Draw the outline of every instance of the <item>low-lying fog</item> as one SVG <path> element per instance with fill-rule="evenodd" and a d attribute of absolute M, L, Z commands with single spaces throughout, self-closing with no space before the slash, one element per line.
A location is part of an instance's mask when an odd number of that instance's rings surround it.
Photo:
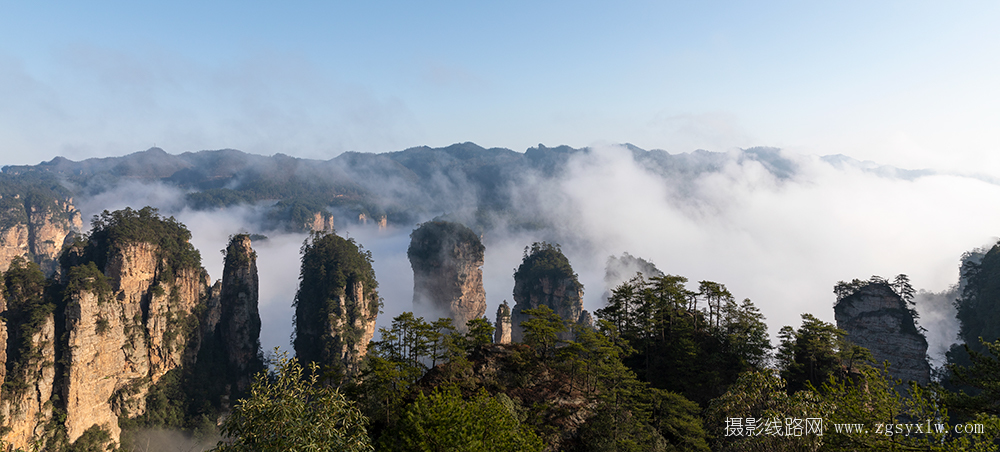
<path fill-rule="evenodd" d="M 486 256 L 483 271 L 490 320 L 502 300 L 512 301 L 513 273 L 527 244 L 543 240 L 560 243 L 585 287 L 585 308 L 592 311 L 601 308 L 606 258 L 626 252 L 653 262 L 663 272 L 688 277 L 693 290 L 700 279 L 724 283 L 738 299 L 751 298 L 765 314 L 772 336 L 784 325 L 798 326 L 802 312 L 833 322 L 834 284 L 839 280 L 908 274 L 915 288 L 929 292 L 916 298 L 934 359 L 952 342 L 957 329 L 951 295 L 941 294 L 957 283 L 961 253 L 996 242 L 1000 221 L 1000 186 L 984 178 L 943 174 L 907 178 L 863 169 L 863 165 L 833 165 L 813 156 L 787 155 L 798 167 L 790 177 L 778 178 L 757 161 L 732 157 L 721 169 L 683 180 L 668 179 L 642 168 L 622 146 L 603 146 L 571 158 L 566 172 L 555 180 L 525 179 L 512 190 L 515 197 L 529 201 L 558 227 L 537 233 L 515 233 L 501 228 L 485 233 Z M 299 250 L 306 235 L 259 230 L 261 210 L 246 206 L 209 212 L 182 209 L 182 192 L 166 186 L 129 184 L 79 202 L 86 219 L 104 209 L 153 205 L 187 225 L 212 279 L 222 277 L 222 251 L 229 235 L 243 231 L 266 234 L 269 239 L 252 244 L 258 254 L 263 347 L 266 352 L 277 346 L 290 351 L 292 304 L 298 280 Z M 379 290 L 386 303 L 377 325 L 386 326 L 393 316 L 411 308 L 412 273 L 405 253 L 413 225 L 391 225 L 386 231 L 335 217 L 336 229 L 372 251 Z"/>

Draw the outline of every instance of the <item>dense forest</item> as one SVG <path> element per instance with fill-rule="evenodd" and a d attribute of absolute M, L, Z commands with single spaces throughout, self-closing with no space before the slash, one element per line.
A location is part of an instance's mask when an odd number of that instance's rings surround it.
<path fill-rule="evenodd" d="M 615 288 L 592 329 L 566 322 L 547 307 L 527 310 L 523 343 L 493 344 L 493 325 L 484 317 L 469 322 L 467 334 L 457 333 L 450 319 L 427 320 L 407 313 L 398 316 L 372 340 L 357 376 L 331 384 L 329 373 L 338 363 L 295 359 L 279 353 L 270 373 L 258 375 L 248 398 L 237 403 L 221 428 L 229 437 L 218 450 L 477 450 L 658 451 L 683 450 L 997 450 L 1000 434 L 995 387 L 1000 371 L 1000 342 L 981 344 L 989 353 L 972 352 L 972 366 L 950 365 L 947 378 L 972 389 L 957 393 L 936 382 L 924 387 L 895 380 L 886 364 L 874 362 L 867 350 L 851 343 L 842 329 L 804 313 L 801 325 L 781 328 L 779 344 L 770 344 L 765 319 L 750 300 L 738 301 L 722 283 L 701 280 L 693 291 L 682 275 L 637 275 Z M 912 300 L 912 290 L 904 274 L 891 281 L 879 277 L 838 283 L 833 289 L 839 300 L 871 284 L 887 284 L 902 300 Z M 921 425 L 921 430 L 901 434 L 895 425 Z M 837 424 L 863 425 L 866 431 L 842 431 Z M 964 425 L 982 426 L 978 434 L 962 434 Z M 561 254 L 548 260 L 567 267 Z M 525 262 L 543 257 L 526 251 Z M 556 247 L 536 244 L 535 248 L 556 251 Z M 821 427 L 803 423 L 822 419 Z"/>
<path fill-rule="evenodd" d="M 978 396 L 950 392 L 938 384 L 903 386 L 864 350 L 851 344 L 837 327 L 804 313 L 799 328 L 784 327 L 778 347 L 770 345 L 763 318 L 749 299 L 737 303 L 722 283 L 699 281 L 697 292 L 685 288 L 686 278 L 670 275 L 646 278 L 639 275 L 615 289 L 594 330 L 573 325 L 573 340 L 560 340 L 558 334 L 570 326 L 546 307 L 528 311 L 523 344 L 492 344 L 493 327 L 487 319 L 471 320 L 468 333 L 459 336 L 448 318 L 428 322 L 407 312 L 395 318 L 370 348 L 361 374 L 333 390 L 315 378 L 324 372 L 317 362 L 302 364 L 281 354 L 271 374 L 257 376 L 255 395 L 237 406 L 222 428 L 235 439 L 219 450 L 287 450 L 334 444 L 349 450 L 572 450 L 577 451 L 736 450 L 996 450 L 1000 433 L 993 390 L 1000 365 L 996 355 L 979 359 L 973 368 L 954 367 L 953 378 L 986 390 Z M 920 433 L 873 432 L 885 424 L 922 424 Z M 322 414 L 326 428 L 307 427 L 335 399 L 340 412 Z M 819 431 L 788 423 L 791 419 L 824 420 Z M 978 434 L 957 434 L 952 425 L 984 425 Z M 266 425 L 292 425 L 299 435 L 278 435 Z M 833 424 L 863 424 L 871 432 L 843 432 Z M 292 413 L 279 408 L 285 400 L 303 404 Z M 923 423 L 947 426 L 943 432 L 928 432 Z M 987 345 L 992 352 L 1000 352 L 999 343 Z"/>
<path fill-rule="evenodd" d="M 424 319 L 407 311 L 374 333 L 374 319 L 381 306 L 370 253 L 354 240 L 328 232 L 313 232 L 303 245 L 299 289 L 295 297 L 295 357 L 278 350 L 248 388 L 233 389 L 241 377 L 227 367 L 221 339 L 190 340 L 203 325 L 204 307 L 169 317 L 160 339 L 141 329 L 151 298 L 163 297 L 171 311 L 178 302 L 172 288 L 181 273 L 192 273 L 207 287 L 200 254 L 190 243 L 191 233 L 184 225 L 150 207 L 104 212 L 93 219 L 91 232 L 70 242 L 59 257 L 61 272 L 47 278 L 40 267 L 29 259 L 15 258 L 0 276 L 7 333 L 2 394 L 7 401 L 32 389 L 22 376 L 46 367 L 63 376 L 68 365 L 62 351 L 46 362 L 32 339 L 54 315 L 56 341 L 68 350 L 66 318 L 83 291 L 93 292 L 104 306 L 113 292 L 107 276 L 109 261 L 127 244 L 149 244 L 154 251 L 153 279 L 143 309 L 125 328 L 138 344 L 176 341 L 189 364 L 164 373 L 143 397 L 143 414 L 120 416 L 121 450 L 142 450 L 140 432 L 167 428 L 215 444 L 216 450 L 563 450 L 567 451 L 780 450 L 1000 450 L 1000 245 L 963 256 L 957 308 L 959 339 L 929 385 L 895 380 L 892 369 L 835 325 L 803 312 L 801 324 L 783 326 L 772 344 L 765 317 L 750 299 L 739 299 L 722 283 L 660 272 L 653 263 L 625 254 L 621 261 L 649 271 L 616 276 L 591 324 L 565 320 L 547 306 L 522 310 L 521 342 L 494 344 L 494 326 L 487 317 L 473 319 L 460 331 L 450 318 Z M 280 198 L 272 212 L 287 211 L 298 221 L 343 201 L 360 207 L 370 193 L 348 183 L 315 189 L 335 197 L 312 200 L 307 190 L 265 182 L 281 172 L 239 180 L 239 190 L 211 185 L 212 175 L 192 174 L 176 180 L 199 187 L 187 201 L 216 203 L 204 193 L 249 202 Z M 24 222 L 23 212 L 51 208 L 71 194 L 60 184 L 73 179 L 70 163 L 53 161 L 47 170 L 5 171 L 0 177 L 5 222 Z M 885 286 L 902 302 L 900 332 L 922 336 L 914 306 L 914 291 L 904 274 L 891 280 L 879 277 L 835 283 L 832 292 L 838 303 L 873 285 Z M 582 291 L 571 264 L 557 245 L 540 242 L 527 247 L 513 278 L 572 277 L 573 289 Z M 400 166 L 419 175 L 429 159 L 450 155 L 449 165 L 487 173 L 490 167 L 476 148 L 458 146 L 445 153 L 417 149 L 378 160 L 388 168 Z M 67 401 L 56 394 L 45 450 L 95 451 L 115 448 L 107 432 L 95 427 L 71 443 L 60 425 Z M 558 156 L 581 150 L 543 149 L 521 158 L 546 171 L 559 171 Z M 107 175 L 160 170 L 136 165 L 111 171 L 91 161 L 93 172 Z M 385 216 L 386 208 L 372 205 L 361 211 Z M 98 317 L 95 332 L 104 334 L 109 321 Z M 479 200 L 502 211 L 507 202 Z M 225 249 L 227 262 L 251 257 L 233 254 Z M 187 168 L 178 163 L 170 177 Z M 353 154 L 344 159 L 373 159 Z"/>
<path fill-rule="evenodd" d="M 219 399 L 211 363 L 225 360 L 210 345 L 201 351 L 206 363 L 168 374 L 146 395 L 146 413 L 137 418 L 121 418 L 123 450 L 143 450 L 131 433 L 151 428 L 173 428 L 199 439 L 222 435 L 216 450 L 274 451 L 281 450 L 657 451 L 758 450 L 997 450 L 1000 438 L 997 384 L 1000 373 L 1000 340 L 967 347 L 970 365 L 949 364 L 944 382 L 922 386 L 894 380 L 886 364 L 874 362 L 867 350 L 851 343 L 842 329 L 804 313 L 801 325 L 781 328 L 778 345 L 770 342 L 764 317 L 748 298 L 738 302 L 725 285 L 708 280 L 692 285 L 683 276 L 655 273 L 649 277 L 640 273 L 614 288 L 592 327 L 568 322 L 546 306 L 527 310 L 522 343 L 493 344 L 494 325 L 484 317 L 470 321 L 463 335 L 448 318 L 428 320 L 403 312 L 371 341 L 357 369 L 349 366 L 350 345 L 364 335 L 348 328 L 333 342 L 296 340 L 296 358 L 279 351 L 238 400 Z M 334 328 L 317 320 L 359 316 L 344 291 L 355 284 L 367 311 L 379 303 L 369 252 L 332 233 L 314 233 L 303 246 L 297 318 L 304 331 Z M 87 284 L 107 293 L 101 270 L 108 249 L 121 242 L 154 241 L 159 244 L 160 275 L 166 278 L 201 261 L 187 242 L 185 227 L 148 209 L 126 210 L 96 216 L 92 233 L 67 249 L 62 259 L 74 269 L 66 280 L 69 286 Z M 20 327 L 17 337 L 29 337 L 41 317 L 57 308 L 68 288 L 44 277 L 34 263 L 17 260 L 3 276 L 7 323 Z M 838 283 L 834 288 L 838 301 L 871 284 L 884 284 L 908 303 L 913 293 L 904 274 L 891 281 L 879 277 Z M 994 248 L 971 270 L 959 311 L 973 298 L 982 303 L 990 293 L 984 277 L 989 272 Z M 98 451 L 115 446 L 99 428 L 70 443 L 53 442 L 46 450 Z M 534 244 L 524 263 L 549 262 L 545 269 L 573 273 L 556 245 Z M 7 372 L 15 375 L 33 353 L 29 343 L 13 341 Z M 897 425 L 921 425 L 920 432 L 889 431 Z M 861 425 L 870 431 L 843 431 L 841 425 Z M 20 390 L 12 379 L 3 388 L 5 394 Z M 966 424 L 978 433 L 963 434 Z M 945 385 L 963 385 L 958 392 Z"/>

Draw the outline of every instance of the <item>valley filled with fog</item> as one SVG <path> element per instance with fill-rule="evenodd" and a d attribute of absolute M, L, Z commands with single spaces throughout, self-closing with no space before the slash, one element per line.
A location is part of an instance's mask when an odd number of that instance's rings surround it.
<path fill-rule="evenodd" d="M 385 154 L 420 171 L 419 178 L 351 173 L 357 166 L 343 166 L 336 177 L 361 181 L 376 206 L 392 206 L 397 213 L 385 227 L 360 219 L 351 208 L 328 207 L 338 234 L 354 239 L 372 254 L 384 307 L 377 324 L 385 327 L 393 316 L 412 309 L 413 274 L 406 256 L 410 233 L 417 224 L 441 215 L 466 223 L 482 234 L 486 250 L 484 281 L 490 318 L 502 300 L 511 301 L 512 277 L 525 247 L 536 241 L 559 243 L 585 286 L 584 307 L 591 311 L 604 307 L 606 260 L 626 252 L 650 261 L 666 273 L 687 277 L 692 288 L 702 279 L 724 283 L 738 299 L 751 298 L 766 317 L 772 337 L 782 325 L 796 325 L 802 312 L 831 322 L 836 281 L 907 274 L 920 293 L 916 302 L 935 363 L 955 338 L 957 326 L 952 305 L 962 253 L 993 244 L 1000 213 L 986 207 L 1000 200 L 1000 184 L 984 176 L 882 166 L 841 156 L 818 157 L 765 148 L 718 153 L 700 151 L 678 154 L 643 150 L 627 145 L 604 145 L 545 154 L 545 160 L 517 171 L 503 171 L 504 160 L 524 154 L 483 149 L 469 143 L 451 147 Z M 103 210 L 151 205 L 187 225 L 212 279 L 220 278 L 223 260 L 219 253 L 232 233 L 247 232 L 268 236 L 254 243 L 260 269 L 261 340 L 265 353 L 277 346 L 289 351 L 294 297 L 298 280 L 299 250 L 307 234 L 267 220 L 276 200 L 257 200 L 216 208 L 192 207 L 189 194 L 199 190 L 164 178 L 111 178 L 104 187 L 91 183 L 75 201 L 87 221 Z M 313 161 L 295 159 L 294 171 L 307 180 L 324 177 Z M 503 205 L 490 211 L 482 206 L 486 190 Z M 500 179 L 483 182 L 482 168 L 492 165 Z M 462 147 L 474 146 L 476 160 L 463 159 Z M 225 186 L 238 190 L 241 182 L 235 177 Z"/>

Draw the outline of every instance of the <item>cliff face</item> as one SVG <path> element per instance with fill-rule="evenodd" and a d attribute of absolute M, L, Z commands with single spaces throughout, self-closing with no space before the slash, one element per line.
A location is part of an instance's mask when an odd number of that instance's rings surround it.
<path fill-rule="evenodd" d="M 326 332 L 327 337 L 332 338 L 330 349 L 331 353 L 326 359 L 334 360 L 340 356 L 347 374 L 352 375 L 357 373 L 359 366 L 367 351 L 367 346 L 373 337 L 375 330 L 375 322 L 378 311 L 372 309 L 373 301 L 367 293 L 363 282 L 358 281 L 352 284 L 343 293 L 336 296 L 333 307 L 335 312 L 350 313 L 346 315 L 336 316 L 331 320 Z M 357 340 L 353 340 L 355 335 L 359 336 Z"/>
<path fill-rule="evenodd" d="M 167 373 L 192 365 L 201 342 L 198 314 L 203 313 L 209 291 L 197 251 L 189 244 L 189 231 L 172 219 L 162 219 L 152 209 L 137 212 L 129 210 L 103 214 L 87 241 L 77 242 L 65 252 L 64 265 L 59 278 L 46 280 L 39 266 L 16 257 L 3 275 L 5 298 L 0 307 L 8 321 L 3 348 L 7 352 L 5 369 L 14 369 L 3 376 L 8 384 L 0 401 L 0 411 L 11 430 L 3 439 L 16 447 L 29 448 L 37 441 L 50 450 L 62 450 L 94 425 L 110 433 L 112 441 L 119 442 L 119 418 L 139 416 L 146 411 L 146 397 Z M 61 428 L 66 436 L 54 434 Z M 62 414 L 54 418 L 54 409 Z"/>
<path fill-rule="evenodd" d="M 333 216 L 328 212 L 315 212 L 310 220 L 305 224 L 303 229 L 306 231 L 333 232 L 334 230 L 334 223 Z"/>
<path fill-rule="evenodd" d="M 251 246 L 251 241 L 249 235 L 241 234 L 233 237 L 227 247 L 223 278 L 220 290 L 219 336 L 224 353 L 228 360 L 229 371 L 234 380 L 238 391 L 242 391 L 249 387 L 252 375 L 263 368 L 259 339 L 261 324 L 258 308 L 258 276 L 256 262 L 256 255 Z"/>
<path fill-rule="evenodd" d="M 133 417 L 144 413 L 146 394 L 165 374 L 191 361 L 193 353 L 188 347 L 188 341 L 192 341 L 196 307 L 205 300 L 209 290 L 200 269 L 184 268 L 177 270 L 172 281 L 163 277 L 159 246 L 147 243 L 121 244 L 109 257 L 106 268 L 107 280 L 102 286 L 100 274 L 89 276 L 78 274 L 81 289 L 70 292 L 71 301 L 66 307 L 66 329 L 69 340 L 66 355 L 66 374 L 64 392 L 66 404 L 66 429 L 70 441 L 74 441 L 93 424 L 105 427 L 117 443 L 120 432 L 117 419 L 123 415 Z"/>
<path fill-rule="evenodd" d="M 507 344 L 511 343 L 511 311 L 505 299 L 498 308 L 496 316 L 496 326 L 494 338 L 494 343 L 501 344 Z"/>
<path fill-rule="evenodd" d="M 50 275 L 56 271 L 58 266 L 57 259 L 65 243 L 72 239 L 72 234 L 81 231 L 82 221 L 80 213 L 72 204 L 72 200 L 53 200 L 42 202 L 17 195 L 9 196 L 2 200 L 3 210 L 0 215 L 0 271 L 6 271 L 12 259 L 16 256 L 28 257 L 32 256 L 46 274 Z"/>
<path fill-rule="evenodd" d="M 6 302 L 1 289 L 0 291 L 0 385 L 2 385 L 5 380 L 7 355 L 6 351 L 7 347 L 7 332 L 6 323 L 3 319 L 2 315 L 6 310 Z"/>
<path fill-rule="evenodd" d="M 893 376 L 904 381 L 915 381 L 920 384 L 927 384 L 930 380 L 930 369 L 926 356 L 928 344 L 923 335 L 919 333 L 905 303 L 887 283 L 869 283 L 839 301 L 835 307 L 835 315 L 837 326 L 848 333 L 847 340 L 870 350 L 877 363 L 888 360 L 890 364 L 889 371 Z"/>
<path fill-rule="evenodd" d="M 382 216 L 377 216 L 371 219 L 376 223 L 379 230 L 385 230 L 387 227 L 387 219 L 386 215 L 380 215 Z M 364 213 L 360 213 L 358 219 L 361 224 L 367 225 L 369 220 L 368 216 Z"/>
<path fill-rule="evenodd" d="M 354 375 L 359 369 L 360 362 L 366 353 L 368 344 L 374 335 L 376 318 L 381 304 L 377 291 L 377 283 L 371 264 L 371 253 L 361 250 L 353 240 L 340 237 L 334 234 L 314 234 L 303 248 L 300 282 L 295 301 L 295 335 L 294 346 L 297 356 L 303 363 L 314 362 L 337 369 L 347 375 Z"/>
<path fill-rule="evenodd" d="M 87 429 L 96 424 L 108 430 L 116 441 L 119 436 L 118 415 L 112 404 L 112 398 L 118 392 L 139 384 L 139 390 L 148 390 L 148 385 L 142 385 L 142 378 L 149 374 L 149 363 L 145 356 L 138 357 L 128 351 L 134 351 L 138 345 L 145 349 L 144 344 L 137 344 L 128 334 L 133 331 L 132 319 L 124 319 L 122 306 L 112 300 L 101 301 L 101 294 L 85 290 L 73 294 L 66 313 L 68 340 L 68 360 L 66 384 L 63 390 L 67 413 L 66 422 L 67 434 L 73 440 L 77 438 Z M 141 412 L 143 408 L 134 405 L 129 408 Z"/>
<path fill-rule="evenodd" d="M 407 252 L 414 274 L 413 308 L 416 315 L 432 320 L 442 317 L 451 317 L 457 330 L 463 333 L 467 331 L 467 321 L 484 316 L 486 301 L 481 268 L 484 262 L 484 246 L 474 232 L 461 224 L 441 221 L 433 221 L 423 224 L 411 233 L 411 242 Z"/>
<path fill-rule="evenodd" d="M 512 310 L 512 340 L 520 343 L 523 339 L 523 331 L 520 324 L 531 317 L 522 311 L 529 309 L 535 309 L 545 305 L 560 315 L 567 325 L 567 330 L 558 336 L 564 340 L 573 339 L 569 326 L 578 323 L 584 311 L 582 302 L 583 286 L 578 280 L 568 260 L 558 246 L 545 243 L 534 243 L 530 249 L 526 249 L 524 259 L 514 275 L 515 285 L 512 294 L 516 304 Z"/>
<path fill-rule="evenodd" d="M 0 431 L 5 427 L 11 429 L 3 439 L 17 447 L 25 447 L 44 433 L 44 427 L 52 417 L 53 407 L 50 402 L 53 391 L 57 361 L 57 341 L 58 335 L 54 305 L 45 298 L 45 278 L 37 264 L 15 256 L 0 281 L 3 296 L 0 305 L 6 324 L 2 346 L 5 350 L 3 384 L 0 388 L 0 414 L 3 420 Z"/>
<path fill-rule="evenodd" d="M 582 286 L 573 278 L 542 277 L 532 280 L 515 280 L 514 299 L 516 303 L 512 313 L 512 340 L 520 343 L 523 339 L 523 331 L 520 326 L 521 322 L 527 320 L 531 317 L 522 312 L 527 309 L 534 309 L 543 305 L 551 308 L 569 324 L 577 323 L 583 312 L 582 298 L 583 294 Z M 560 333 L 560 339 L 572 339 L 572 334 L 568 331 Z"/>
<path fill-rule="evenodd" d="M 6 380 L 15 382 L 16 386 L 4 389 L 0 407 L 0 411 L 5 423 L 11 430 L 3 439 L 16 448 L 29 449 L 35 438 L 42 438 L 45 432 L 45 427 L 52 418 L 52 405 L 50 401 L 52 397 L 55 378 L 56 346 L 56 336 L 54 315 L 50 314 L 43 319 L 39 328 L 27 339 L 32 351 L 37 353 L 33 356 L 20 358 L 22 366 L 6 375 Z M 17 339 L 13 333 L 11 339 Z"/>

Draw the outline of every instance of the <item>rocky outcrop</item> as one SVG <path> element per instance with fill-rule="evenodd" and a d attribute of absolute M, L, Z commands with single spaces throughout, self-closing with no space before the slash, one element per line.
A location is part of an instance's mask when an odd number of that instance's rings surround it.
<path fill-rule="evenodd" d="M 853 293 L 842 298 L 835 306 L 835 317 L 838 327 L 848 333 L 847 340 L 871 351 L 876 363 L 890 362 L 889 371 L 891 375 L 904 381 L 914 381 L 920 384 L 927 384 L 930 380 L 930 369 L 927 359 L 927 341 L 917 329 L 912 315 L 903 299 L 897 294 L 889 284 L 881 282 L 872 282 L 860 286 Z"/>
<path fill-rule="evenodd" d="M 66 329 L 69 341 L 66 353 L 66 377 L 63 391 L 66 403 L 66 427 L 69 440 L 74 441 L 92 425 L 105 426 L 117 443 L 120 432 L 117 422 L 119 416 L 133 417 L 144 413 L 146 393 L 167 373 L 190 362 L 194 353 L 187 342 L 194 340 L 195 311 L 204 301 L 209 291 L 201 268 L 180 268 L 175 271 L 171 281 L 163 274 L 162 255 L 157 245 L 141 242 L 121 244 L 115 247 L 108 259 L 104 276 L 93 265 L 91 274 L 87 274 L 84 266 L 69 270 L 70 286 L 78 288 L 70 293 L 71 300 L 66 309 Z"/>
<path fill-rule="evenodd" d="M 379 230 L 385 230 L 387 227 L 387 215 L 376 216 L 372 218 Z M 358 219 L 361 224 L 367 225 L 369 220 L 368 216 L 364 213 L 360 213 Z"/>
<path fill-rule="evenodd" d="M 592 316 L 587 310 L 583 310 L 580 316 L 577 321 L 577 326 L 587 328 L 593 329 L 595 325 L 594 320 Z"/>
<path fill-rule="evenodd" d="M 2 311 L 6 323 L 5 341 L 1 346 L 5 348 L 3 385 L 0 389 L 0 431 L 9 430 L 2 439 L 15 447 L 30 448 L 35 440 L 43 442 L 47 433 L 45 427 L 53 417 L 52 397 L 56 378 L 57 352 L 59 333 L 57 329 L 55 307 L 45 296 L 45 279 L 38 265 L 16 256 L 0 281 L 0 288 L 3 292 Z"/>
<path fill-rule="evenodd" d="M 610 256 L 606 263 L 606 271 L 604 279 L 605 285 L 605 291 L 601 298 L 605 303 L 612 295 L 612 291 L 623 283 L 635 277 L 638 273 L 642 274 L 644 278 L 656 277 L 665 275 L 653 263 L 642 258 L 633 256 L 625 251 L 620 257 Z"/>
<path fill-rule="evenodd" d="M 323 211 L 321 212 L 315 212 L 312 217 L 311 220 L 304 225 L 304 229 L 307 231 L 314 231 L 330 233 L 334 231 L 334 223 L 333 216 L 328 212 Z"/>
<path fill-rule="evenodd" d="M 83 226 L 80 212 L 72 204 L 72 199 L 62 200 L 42 200 L 37 196 L 8 195 L 8 197 L 0 200 L 2 207 L 0 214 L 0 271 L 6 271 L 10 263 L 15 256 L 29 257 L 39 264 L 46 275 L 50 275 L 56 271 L 58 266 L 58 256 L 65 244 L 72 240 L 73 234 L 79 232 Z"/>
<path fill-rule="evenodd" d="M 260 367 L 255 258 L 247 236 L 236 236 L 228 251 L 224 281 L 209 289 L 199 253 L 189 244 L 190 232 L 171 218 L 163 219 L 153 209 L 127 210 L 102 214 L 87 240 L 76 242 L 65 252 L 59 278 L 47 281 L 38 266 L 17 256 L 3 275 L 3 286 L 11 296 L 0 298 L 0 310 L 9 324 L 0 329 L 0 369 L 0 380 L 6 381 L 0 401 L 0 412 L 9 431 L 2 439 L 18 447 L 31 448 L 34 441 L 51 450 L 62 450 L 94 426 L 108 432 L 116 444 L 120 438 L 119 419 L 137 417 L 147 412 L 147 397 L 157 385 L 215 405 L 243 378 Z M 198 367 L 202 346 L 215 347 L 203 367 Z M 237 369 L 222 376 L 213 373 L 221 361 Z M 45 289 L 52 281 L 62 285 L 62 292 Z M 199 388 L 186 387 L 194 380 Z M 215 380 L 237 381 L 232 385 Z M 164 378 L 170 373 L 180 378 Z"/>
<path fill-rule="evenodd" d="M 29 449 L 34 441 L 45 436 L 45 427 L 51 419 L 53 414 L 51 400 L 55 383 L 56 341 L 55 321 L 53 315 L 49 314 L 45 317 L 37 331 L 30 336 L 29 343 L 30 349 L 35 352 L 35 356 L 21 356 L 23 367 L 5 376 L 6 380 L 15 384 L 4 388 L 0 402 L 0 413 L 3 417 L 5 425 L 11 430 L 3 439 L 15 448 Z"/>
<path fill-rule="evenodd" d="M 0 271 L 6 271 L 15 256 L 27 257 L 29 252 L 28 227 L 26 222 L 15 222 L 0 229 Z"/>
<path fill-rule="evenodd" d="M 207 338 L 214 335 L 222 316 L 221 300 L 222 280 L 218 280 L 210 287 L 206 302 L 205 309 L 200 324 L 200 338 Z"/>
<path fill-rule="evenodd" d="M 223 350 L 228 362 L 228 369 L 238 391 L 243 391 L 248 388 L 253 374 L 263 369 L 259 339 L 261 324 L 258 307 L 258 276 L 256 262 L 256 254 L 252 249 L 249 235 L 241 234 L 232 237 L 227 248 L 222 282 L 220 292 L 219 335 Z"/>
<path fill-rule="evenodd" d="M 118 419 L 122 407 L 114 407 L 111 400 L 118 392 L 127 389 L 141 389 L 143 377 L 149 374 L 148 360 L 141 359 L 132 361 L 136 356 L 128 352 L 138 346 L 146 348 L 128 335 L 133 328 L 131 320 L 123 318 L 122 305 L 110 300 L 101 300 L 105 296 L 94 290 L 83 290 L 71 295 L 71 301 L 67 308 L 66 317 L 69 336 L 67 357 L 71 365 L 66 367 L 67 378 L 63 393 L 67 413 L 66 422 L 67 434 L 72 441 L 93 425 L 105 427 L 116 441 L 120 434 Z M 130 408 L 141 412 L 143 407 L 133 404 Z"/>
<path fill-rule="evenodd" d="M 361 251 L 353 240 L 345 239 L 334 234 L 315 236 L 304 246 L 300 282 L 295 301 L 295 333 L 294 346 L 297 358 L 305 363 L 314 362 L 327 366 L 346 375 L 356 374 L 375 330 L 375 323 L 381 304 L 376 288 L 377 284 L 371 264 L 370 253 Z"/>
<path fill-rule="evenodd" d="M 414 313 L 425 318 L 434 319 L 442 317 L 451 318 L 457 330 L 463 333 L 467 331 L 467 321 L 484 316 L 486 301 L 481 268 L 484 263 L 485 248 L 477 235 L 470 229 L 461 224 L 442 221 L 425 222 L 410 234 L 411 242 L 407 252 L 414 274 L 414 286 L 413 305 Z"/>
<path fill-rule="evenodd" d="M 6 302 L 2 292 L 0 289 L 0 387 L 5 382 L 7 354 L 6 350 L 7 346 L 7 332 L 6 323 L 3 316 L 6 310 Z"/>
<path fill-rule="evenodd" d="M 520 324 L 531 317 L 522 311 L 529 309 L 536 309 L 544 305 L 550 308 L 566 322 L 567 330 L 559 334 L 560 339 L 567 340 L 572 339 L 572 332 L 569 326 L 578 323 L 583 312 L 583 286 L 579 281 L 568 260 L 557 245 L 543 243 L 534 243 L 530 249 L 526 249 L 523 261 L 514 275 L 515 284 L 513 292 L 513 297 L 516 304 L 512 310 L 512 340 L 520 343 L 523 339 L 523 331 Z"/>
<path fill-rule="evenodd" d="M 496 316 L 496 323 L 494 339 L 494 343 L 501 344 L 507 344 L 511 343 L 511 311 L 505 299 L 498 308 Z"/>

